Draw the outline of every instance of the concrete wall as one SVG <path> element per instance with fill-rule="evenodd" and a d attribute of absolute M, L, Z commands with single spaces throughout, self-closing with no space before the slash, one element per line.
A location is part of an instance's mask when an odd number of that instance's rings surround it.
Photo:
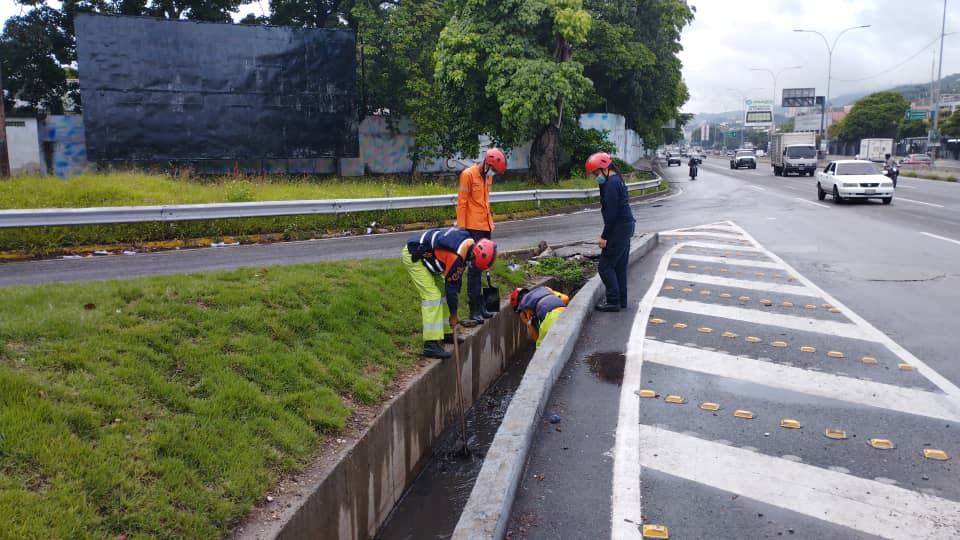
<path fill-rule="evenodd" d="M 345 540 L 372 538 L 407 487 L 417 476 L 430 458 L 432 443 L 446 428 L 457 421 L 455 366 L 453 359 L 442 362 L 433 362 L 413 380 L 403 392 L 391 400 L 358 440 L 342 449 L 328 469 L 304 475 L 311 479 L 299 485 L 303 495 L 296 498 L 275 517 L 254 520 L 245 524 L 235 538 L 246 539 L 278 538 L 283 539 L 317 538 Z M 464 398 L 468 407 L 485 391 L 516 358 L 533 352 L 533 342 L 513 311 L 507 309 L 488 321 L 460 347 Z"/>
<path fill-rule="evenodd" d="M 6 122 L 6 133 L 11 174 L 44 174 L 45 170 L 39 144 L 38 121 L 34 118 L 7 117 Z"/>
<path fill-rule="evenodd" d="M 580 126 L 584 129 L 595 129 L 599 131 L 608 130 L 608 139 L 616 145 L 616 157 L 630 163 L 634 163 L 643 156 L 643 144 L 639 134 L 632 130 L 626 129 L 625 117 L 616 114 L 602 113 L 588 113 L 580 116 L 579 120 Z"/>
<path fill-rule="evenodd" d="M 57 177 L 66 178 L 87 172 L 91 169 L 87 159 L 82 116 L 78 115 L 50 115 L 45 118 L 40 133 L 40 142 L 52 145 L 52 171 Z"/>

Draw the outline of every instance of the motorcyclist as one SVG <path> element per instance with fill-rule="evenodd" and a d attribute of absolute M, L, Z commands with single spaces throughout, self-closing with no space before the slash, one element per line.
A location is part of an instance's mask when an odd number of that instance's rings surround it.
<path fill-rule="evenodd" d="M 695 179 L 697 175 L 697 161 L 695 157 L 691 156 L 688 162 L 689 172 L 691 179 Z"/>
<path fill-rule="evenodd" d="M 896 187 L 898 175 L 898 166 L 896 162 L 893 158 L 889 152 L 885 156 L 884 168 L 886 173 L 893 181 L 894 188 Z"/>

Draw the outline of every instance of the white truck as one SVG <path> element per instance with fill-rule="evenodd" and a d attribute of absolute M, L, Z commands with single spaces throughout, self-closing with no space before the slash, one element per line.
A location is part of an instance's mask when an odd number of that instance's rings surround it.
<path fill-rule="evenodd" d="M 795 173 L 801 176 L 806 175 L 813 176 L 817 167 L 816 134 L 811 132 L 793 132 L 789 133 L 773 133 L 770 143 L 770 158 L 775 176 L 785 176 L 790 173 Z"/>
<path fill-rule="evenodd" d="M 862 139 L 860 142 L 860 149 L 858 154 L 858 158 L 875 162 L 884 162 L 886 159 L 886 154 L 892 154 L 894 139 L 872 138 L 870 139 Z"/>

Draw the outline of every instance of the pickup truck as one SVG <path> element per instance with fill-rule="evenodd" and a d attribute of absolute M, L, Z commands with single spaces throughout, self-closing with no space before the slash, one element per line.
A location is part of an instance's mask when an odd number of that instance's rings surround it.
<path fill-rule="evenodd" d="M 737 169 L 744 167 L 752 169 L 756 169 L 757 163 L 755 154 L 753 150 L 739 150 L 730 160 L 730 169 Z"/>

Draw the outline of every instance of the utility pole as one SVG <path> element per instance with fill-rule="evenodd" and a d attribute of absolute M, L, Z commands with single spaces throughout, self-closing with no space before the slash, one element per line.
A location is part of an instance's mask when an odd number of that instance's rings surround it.
<path fill-rule="evenodd" d="M 938 126 L 940 113 L 939 109 L 940 104 L 941 88 L 942 70 L 943 52 L 945 32 L 945 24 L 947 0 L 944 0 L 943 7 L 943 15 L 941 29 L 939 64 L 936 85 L 936 96 L 933 111 L 933 129 L 934 135 L 938 138 L 937 142 L 939 143 L 939 131 Z M 935 160 L 939 155 L 939 146 L 936 146 L 933 153 L 932 159 Z"/>
<path fill-rule="evenodd" d="M 10 175 L 10 170 L 9 157 L 7 145 L 6 126 L 4 106 L 3 98 L 4 94 L 3 87 L 3 78 L 2 65 L 0 65 L 0 178 L 8 178 Z"/>

